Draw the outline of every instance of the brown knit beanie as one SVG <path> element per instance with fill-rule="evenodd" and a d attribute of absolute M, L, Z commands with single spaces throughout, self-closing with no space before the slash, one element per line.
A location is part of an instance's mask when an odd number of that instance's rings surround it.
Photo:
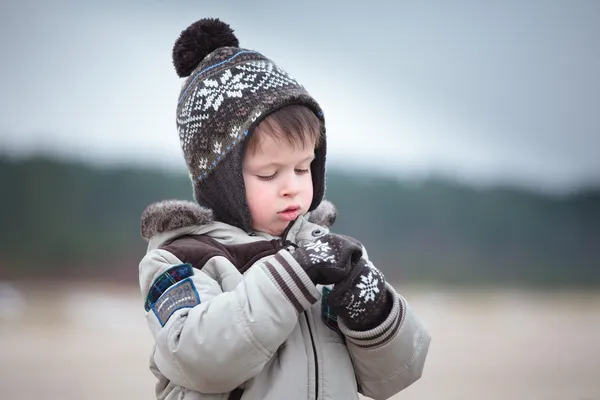
<path fill-rule="evenodd" d="M 315 159 L 311 165 L 314 190 L 313 198 L 309 211 L 315 209 L 323 199 L 325 188 L 325 172 L 326 142 L 324 118 L 319 105 L 296 80 L 266 57 L 255 51 L 239 48 L 239 43 L 230 26 L 217 19 L 202 19 L 191 25 L 181 33 L 173 48 L 173 60 L 177 74 L 181 77 L 187 77 L 182 87 L 177 107 L 177 127 L 182 148 L 194 189 L 194 198 L 201 205 L 213 210 L 217 220 L 251 231 L 251 219 L 246 197 L 242 169 L 243 157 L 248 136 L 252 134 L 254 127 L 269 114 L 288 105 L 303 105 L 312 110 L 322 123 L 322 143 L 315 151 Z"/>

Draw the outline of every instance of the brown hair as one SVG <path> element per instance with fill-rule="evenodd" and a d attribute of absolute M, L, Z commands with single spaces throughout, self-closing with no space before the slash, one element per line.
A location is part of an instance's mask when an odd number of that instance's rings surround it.
<path fill-rule="evenodd" d="M 260 136 L 267 135 L 278 141 L 286 140 L 292 145 L 297 148 L 305 148 L 308 143 L 315 142 L 315 149 L 318 148 L 321 142 L 322 130 L 322 125 L 321 121 L 312 110 L 305 106 L 299 105 L 288 105 L 266 116 L 254 129 L 253 134 L 249 137 L 246 150 L 255 153 L 260 150 Z"/>

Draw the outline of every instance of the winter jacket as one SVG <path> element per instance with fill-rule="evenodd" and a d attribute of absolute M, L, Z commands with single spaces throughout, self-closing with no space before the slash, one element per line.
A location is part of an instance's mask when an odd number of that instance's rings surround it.
<path fill-rule="evenodd" d="M 431 338 L 405 299 L 388 284 L 387 289 L 393 296 L 394 302 L 389 315 L 380 325 L 368 331 L 350 331 L 327 305 L 326 298 L 332 287 L 314 285 L 300 266 L 282 245 L 283 240 L 300 244 L 326 234 L 335 218 L 335 208 L 326 201 L 309 215 L 298 218 L 288 229 L 282 239 L 263 234 L 249 234 L 233 226 L 214 221 L 210 211 L 190 202 L 168 201 L 149 205 L 142 217 L 142 234 L 148 241 L 148 249 L 138 268 L 142 295 L 146 302 L 146 319 L 155 342 L 150 361 L 150 369 L 158 380 L 156 387 L 156 399 L 179 400 L 237 399 L 248 400 L 293 400 L 358 399 L 358 393 L 374 399 L 387 399 L 412 384 L 421 376 Z M 370 263 L 365 249 L 362 256 Z"/>

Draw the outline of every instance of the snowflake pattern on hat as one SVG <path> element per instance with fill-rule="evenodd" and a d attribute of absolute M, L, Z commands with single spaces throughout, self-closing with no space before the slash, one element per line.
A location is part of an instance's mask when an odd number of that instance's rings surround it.
<path fill-rule="evenodd" d="M 233 147 L 240 143 L 247 134 L 249 124 L 255 122 L 272 103 L 280 99 L 280 94 L 288 88 L 290 95 L 306 95 L 305 89 L 287 72 L 255 52 L 240 50 L 229 58 L 218 63 L 200 69 L 190 79 L 188 85 L 189 90 L 184 90 L 179 102 L 177 116 L 177 127 L 180 143 L 194 179 L 201 181 Z"/>

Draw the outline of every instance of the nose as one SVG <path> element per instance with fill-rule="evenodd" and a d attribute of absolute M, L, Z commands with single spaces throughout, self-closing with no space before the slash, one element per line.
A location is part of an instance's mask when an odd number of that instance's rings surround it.
<path fill-rule="evenodd" d="M 283 197 L 294 197 L 299 194 L 300 188 L 300 183 L 298 177 L 295 173 L 290 174 L 286 174 L 282 182 L 280 189 L 280 195 Z"/>

